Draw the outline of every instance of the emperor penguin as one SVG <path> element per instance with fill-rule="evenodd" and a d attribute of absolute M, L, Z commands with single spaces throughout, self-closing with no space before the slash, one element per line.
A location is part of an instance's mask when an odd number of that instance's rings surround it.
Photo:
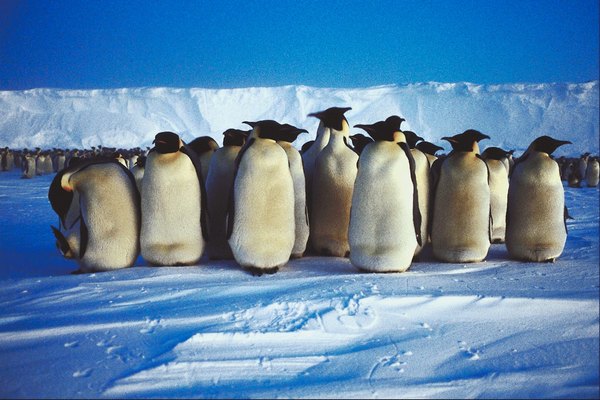
<path fill-rule="evenodd" d="M 597 158 L 593 158 L 588 161 L 586 172 L 586 181 L 588 187 L 594 187 L 598 186 L 599 180 L 599 175 L 600 169 L 599 162 Z"/>
<path fill-rule="evenodd" d="M 66 157 L 64 151 L 61 150 L 57 152 L 56 159 L 56 172 L 60 171 L 64 169 L 66 165 Z"/>
<path fill-rule="evenodd" d="M 583 154 L 582 154 L 579 160 L 578 166 L 579 168 L 579 174 L 582 180 L 584 180 L 586 176 L 587 166 L 590 154 L 591 153 L 587 152 Z"/>
<path fill-rule="evenodd" d="M 210 160 L 214 153 L 219 147 L 218 143 L 210 136 L 200 136 L 192 141 L 188 144 L 189 148 L 195 152 L 199 158 L 202 166 L 202 173 L 203 181 L 206 182 L 210 165 Z"/>
<path fill-rule="evenodd" d="M 52 207 L 59 217 L 59 228 L 51 227 L 57 241 L 57 246 L 65 258 L 75 259 L 79 264 L 79 271 L 83 273 L 118 269 L 133 266 L 140 251 L 139 241 L 140 223 L 140 198 L 130 171 L 116 161 L 108 159 L 91 159 L 76 164 L 57 173 L 50 186 L 48 196 Z"/>
<path fill-rule="evenodd" d="M 233 259 L 233 254 L 227 240 L 227 213 L 229 201 L 229 197 L 233 183 L 235 168 L 235 160 L 251 131 L 235 129 L 228 129 L 223 134 L 223 146 L 216 150 L 211 158 L 206 183 L 206 190 L 208 202 L 208 209 L 210 217 L 210 241 L 207 242 L 206 251 L 210 259 Z"/>
<path fill-rule="evenodd" d="M 309 116 L 317 117 L 330 132 L 329 142 L 317 157 L 313 176 L 310 221 L 310 241 L 313 249 L 320 255 L 339 257 L 346 257 L 349 252 L 348 232 L 353 189 L 357 173 L 358 156 L 349 145 L 349 125 L 344 113 L 352 108 L 342 108 L 334 107 L 320 112 L 309 114 Z"/>
<path fill-rule="evenodd" d="M 415 168 L 416 185 L 418 188 L 418 203 L 420 214 L 420 235 L 421 241 L 415 251 L 415 257 L 418 257 L 423 247 L 428 242 L 428 224 L 429 214 L 430 192 L 430 167 L 429 160 L 426 153 L 416 147 L 417 142 L 424 140 L 414 132 L 405 130 L 403 131 L 407 144 L 410 149 L 411 154 L 414 160 Z"/>
<path fill-rule="evenodd" d="M 492 226 L 491 237 L 492 243 L 505 243 L 506 219 L 509 184 L 509 172 L 510 166 L 503 161 L 508 159 L 510 152 L 497 147 L 487 147 L 481 155 L 487 166 L 489 171 L 490 202 L 492 221 Z"/>
<path fill-rule="evenodd" d="M 23 157 L 22 164 L 22 174 L 21 178 L 30 179 L 36 176 L 36 157 L 30 153 L 26 153 Z"/>
<path fill-rule="evenodd" d="M 433 191 L 433 198 L 430 235 L 434 257 L 443 262 L 461 263 L 482 261 L 486 257 L 490 244 L 490 200 L 489 173 L 485 162 L 480 158 L 478 141 L 490 137 L 475 130 L 470 129 L 452 137 L 441 138 L 451 143 L 453 150 L 446 158 L 437 160 L 432 167 Z"/>
<path fill-rule="evenodd" d="M 299 258 L 303 256 L 306 249 L 310 231 L 309 226 L 308 212 L 306 200 L 306 191 L 304 170 L 301 156 L 297 149 L 291 145 L 296 140 L 299 134 L 307 131 L 288 124 L 282 124 L 277 142 L 285 151 L 288 158 L 290 171 L 294 185 L 294 204 L 295 226 L 295 240 L 291 258 Z"/>
<path fill-rule="evenodd" d="M 302 152 L 303 165 L 306 183 L 306 191 L 307 205 L 310 213 L 312 205 L 312 189 L 313 185 L 312 182 L 317 158 L 319 154 L 325 147 L 328 143 L 330 138 L 330 129 L 326 127 L 323 121 L 320 121 L 317 130 L 315 139 L 311 145 L 306 150 Z"/>
<path fill-rule="evenodd" d="M 352 142 L 352 143 L 354 151 L 360 156 L 362 152 L 366 146 L 374 141 L 373 139 L 369 137 L 362 134 L 357 134 L 349 136 Z"/>
<path fill-rule="evenodd" d="M 542 136 L 535 139 L 530 145 L 522 157 L 516 162 L 510 180 L 508 199 L 506 236 L 506 244 L 510 257 L 519 260 L 540 262 L 547 261 L 553 261 L 561 255 L 567 238 L 566 218 L 568 214 L 565 204 L 564 191 L 560 176 L 558 164 L 550 156 L 558 147 L 572 142 L 559 140 L 546 136 Z"/>
<path fill-rule="evenodd" d="M 308 140 L 310 141 L 305 142 L 302 146 L 300 151 L 301 155 L 305 155 L 303 154 L 306 153 L 314 143 L 316 141 L 312 140 Z"/>
<path fill-rule="evenodd" d="M 208 222 L 206 201 L 200 163 L 195 153 L 185 145 L 178 135 L 172 132 L 160 132 L 155 137 L 153 150 L 147 155 L 142 182 L 141 201 L 142 216 L 140 241 L 142 257 L 150 264 L 171 266 L 176 265 L 192 265 L 197 263 L 202 255 L 208 235 Z"/>
<path fill-rule="evenodd" d="M 438 157 L 436 155 L 437 151 L 443 150 L 443 147 L 438 146 L 430 142 L 426 141 L 421 141 L 414 146 L 425 154 L 428 160 L 430 167 L 432 166 L 435 161 Z"/>
<path fill-rule="evenodd" d="M 404 272 L 409 268 L 417 247 L 421 245 L 420 230 L 420 218 L 414 160 L 404 135 L 400 129 L 400 117 L 395 117 L 370 125 L 355 125 L 371 135 L 375 141 L 367 145 L 362 152 L 358 162 L 358 172 L 353 190 L 349 229 L 350 262 L 359 269 L 372 272 Z"/>
<path fill-rule="evenodd" d="M 264 120 L 256 122 L 245 122 L 253 128 L 251 136 L 237 157 L 235 174 L 228 214 L 228 241 L 235 259 L 242 267 L 255 275 L 270 274 L 274 273 L 289 260 L 294 246 L 295 238 L 294 201 L 294 184 L 285 150 L 276 141 L 279 137 L 281 125 L 275 121 Z"/>

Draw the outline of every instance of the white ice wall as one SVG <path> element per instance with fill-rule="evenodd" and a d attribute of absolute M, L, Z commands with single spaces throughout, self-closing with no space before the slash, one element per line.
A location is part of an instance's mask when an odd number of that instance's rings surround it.
<path fill-rule="evenodd" d="M 524 150 L 533 138 L 544 134 L 573 141 L 574 145 L 561 148 L 562 154 L 577 154 L 587 151 L 599 153 L 599 83 L 595 81 L 583 83 L 477 85 L 469 83 L 423 83 L 353 89 L 337 89 L 294 86 L 263 88 L 215 89 L 144 88 L 87 90 L 38 89 L 23 91 L 0 91 L 0 145 L 16 148 L 87 147 L 99 144 L 114 147 L 150 146 L 156 132 L 169 130 L 180 133 L 187 142 L 197 136 L 211 135 L 221 144 L 222 132 L 228 128 L 244 128 L 243 120 L 273 119 L 306 128 L 310 133 L 299 136 L 297 146 L 314 137 L 318 121 L 305 115 L 334 106 L 349 106 L 354 108 L 346 114 L 351 124 L 372 123 L 394 114 L 404 117 L 403 129 L 410 129 L 429 140 L 448 147 L 447 143 L 438 141 L 440 137 L 459 133 L 469 128 L 477 129 L 491 136 L 481 147 L 494 145 L 509 149 Z"/>

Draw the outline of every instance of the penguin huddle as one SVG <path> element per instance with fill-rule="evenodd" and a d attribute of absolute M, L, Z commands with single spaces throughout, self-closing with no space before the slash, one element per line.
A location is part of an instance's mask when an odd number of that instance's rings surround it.
<path fill-rule="evenodd" d="M 114 150 L 109 157 L 66 157 L 49 190 L 49 200 L 59 219 L 58 227 L 52 227 L 58 249 L 66 257 L 78 260 L 81 272 L 102 271 L 132 266 L 140 254 L 149 265 L 166 266 L 197 265 L 204 254 L 210 259 L 233 259 L 252 275 L 274 274 L 291 259 L 309 255 L 347 257 L 358 270 L 370 272 L 404 272 L 418 259 L 427 245 L 436 260 L 453 263 L 479 262 L 485 259 L 492 243 L 506 243 L 510 258 L 527 261 L 554 261 L 562 253 L 566 240 L 566 209 L 561 178 L 563 167 L 550 156 L 557 147 L 571 143 L 544 136 L 535 139 L 521 158 L 513 159 L 512 152 L 489 146 L 480 155 L 479 142 L 490 137 L 474 129 L 442 138 L 453 147 L 449 155 L 436 155 L 442 148 L 401 127 L 404 119 L 396 115 L 374 123 L 353 125 L 367 134 L 350 134 L 350 124 L 345 115 L 350 107 L 334 107 L 307 115 L 319 119 L 316 139 L 299 151 L 291 144 L 306 130 L 272 120 L 245 121 L 251 130 L 229 129 L 223 133 L 223 147 L 206 135 L 186 144 L 175 132 L 158 132 L 152 149 L 129 154 Z M 598 162 L 588 156 L 586 170 L 598 171 Z"/>

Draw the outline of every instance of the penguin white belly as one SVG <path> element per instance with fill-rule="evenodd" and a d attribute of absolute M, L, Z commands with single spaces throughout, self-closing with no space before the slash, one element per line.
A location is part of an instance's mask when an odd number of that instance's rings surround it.
<path fill-rule="evenodd" d="M 123 170 L 117 165 L 110 163 L 94 165 L 72 175 L 70 182 L 79 193 L 81 198 L 81 208 L 82 218 L 87 228 L 88 240 L 85 252 L 80 260 L 81 270 L 85 272 L 110 270 L 128 267 L 134 264 L 139 252 L 139 206 L 136 202 L 137 195 L 133 183 Z"/>
<path fill-rule="evenodd" d="M 415 251 L 415 257 L 421 252 L 422 248 L 427 242 L 428 238 L 428 232 L 427 232 L 429 213 L 429 204 L 430 172 L 429 161 L 424 153 L 417 149 L 411 149 L 411 153 L 413 156 L 415 163 L 415 176 L 417 184 L 419 209 L 421 216 L 421 222 L 420 233 L 423 246 L 418 246 Z"/>
<path fill-rule="evenodd" d="M 187 155 L 180 152 L 165 154 L 152 152 L 148 155 L 142 181 L 142 214 L 141 247 L 142 255 L 149 263 L 157 265 L 188 265 L 195 264 L 201 257 L 204 247 L 204 241 L 201 232 L 200 214 L 201 210 L 200 191 L 199 181 L 193 164 Z"/>
<path fill-rule="evenodd" d="M 417 244 L 413 219 L 413 187 L 408 160 L 405 154 L 397 144 L 392 142 L 375 142 L 366 146 L 360 157 L 358 173 L 354 187 L 349 229 L 350 260 L 353 265 L 364 270 L 376 272 L 402 272 L 407 270 L 410 266 Z"/>
<path fill-rule="evenodd" d="M 237 146 L 226 146 L 216 150 L 211 159 L 211 163 L 208 172 L 206 184 L 206 191 L 208 199 L 208 207 L 210 219 L 210 239 L 207 243 L 206 251 L 211 259 L 232 259 L 233 255 L 230 247 L 227 241 L 227 211 L 231 189 L 233 182 L 235 167 L 235 159 L 239 152 L 241 147 Z"/>
<path fill-rule="evenodd" d="M 144 168 L 136 165 L 132 168 L 132 172 L 136 183 L 136 185 L 140 194 L 142 189 L 141 184 L 144 174 Z"/>
<path fill-rule="evenodd" d="M 348 150 L 342 158 L 328 146 L 318 156 L 313 177 L 312 202 L 310 221 L 310 234 L 312 246 L 318 253 L 331 256 L 344 257 L 350 251 L 348 239 L 348 233 L 353 190 L 357 172 L 358 155 L 346 147 L 342 151 Z"/>
<path fill-rule="evenodd" d="M 567 236 L 564 220 L 564 190 L 560 179 L 559 168 L 555 161 L 545 154 L 534 152 L 527 159 L 516 166 L 510 182 L 508 204 L 508 222 L 506 232 L 506 245 L 510 256 L 516 259 L 540 262 L 557 258 L 563 251 Z"/>
<path fill-rule="evenodd" d="M 593 160 L 589 162 L 588 163 L 588 164 L 586 172 L 586 180 L 588 187 L 594 187 L 598 186 L 599 181 L 600 177 L 600 168 L 599 163 L 597 160 Z"/>
<path fill-rule="evenodd" d="M 433 253 L 437 259 L 447 262 L 480 262 L 486 257 L 490 245 L 489 236 L 490 193 L 488 182 L 487 169 L 483 161 L 475 157 L 473 153 L 453 155 L 446 159 L 442 167 L 440 179 L 436 190 L 431 238 Z"/>
<path fill-rule="evenodd" d="M 275 141 L 257 138 L 253 144 L 243 154 L 234 183 L 234 217 L 232 233 L 228 241 L 236 261 L 243 267 L 266 269 L 282 266 L 289 260 L 295 240 L 294 203 L 294 189 L 286 153 Z"/>
<path fill-rule="evenodd" d="M 509 184 L 508 175 L 508 171 L 504 163 L 500 160 L 489 159 L 486 162 L 488 166 L 490 175 L 489 179 L 490 185 L 490 202 L 492 218 L 492 241 L 498 243 L 504 243 L 505 239 L 506 221 L 506 216 Z"/>
<path fill-rule="evenodd" d="M 295 240 L 291 258 L 297 258 L 302 257 L 306 249 L 309 235 L 309 225 L 306 204 L 306 191 L 304 171 L 300 154 L 289 142 L 281 142 L 280 144 L 287 154 L 289 162 L 289 167 L 294 186 L 294 205 L 295 209 L 294 213 L 295 219 Z"/>

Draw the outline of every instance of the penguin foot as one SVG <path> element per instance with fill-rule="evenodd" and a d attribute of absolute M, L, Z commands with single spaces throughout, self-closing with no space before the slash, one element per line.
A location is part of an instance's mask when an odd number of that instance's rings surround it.
<path fill-rule="evenodd" d="M 279 268 L 277 265 L 276 267 L 268 268 L 247 267 L 244 268 L 254 276 L 262 276 L 263 274 L 267 274 L 271 275 L 277 273 Z"/>
<path fill-rule="evenodd" d="M 555 263 L 556 259 L 557 258 L 551 258 L 544 260 L 544 263 Z"/>

